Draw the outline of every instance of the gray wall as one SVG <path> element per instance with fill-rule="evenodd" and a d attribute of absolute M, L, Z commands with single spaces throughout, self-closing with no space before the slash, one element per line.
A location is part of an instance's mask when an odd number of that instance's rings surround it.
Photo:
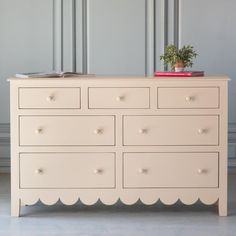
<path fill-rule="evenodd" d="M 33 71 L 71 70 L 102 75 L 151 75 L 153 71 L 162 68 L 159 58 L 166 44 L 173 43 L 180 46 L 187 44 L 193 44 L 200 55 L 192 69 L 203 69 L 210 74 L 228 74 L 232 79 L 230 86 L 230 94 L 229 131 L 230 143 L 229 147 L 230 165 L 236 165 L 236 107 L 234 103 L 236 96 L 236 73 L 233 68 L 236 61 L 236 48 L 234 44 L 236 40 L 236 32 L 233 30 L 236 18 L 234 11 L 236 4 L 236 0 L 118 0 L 0 0 L 0 172 L 9 170 L 9 85 L 5 79 L 17 72 Z"/>

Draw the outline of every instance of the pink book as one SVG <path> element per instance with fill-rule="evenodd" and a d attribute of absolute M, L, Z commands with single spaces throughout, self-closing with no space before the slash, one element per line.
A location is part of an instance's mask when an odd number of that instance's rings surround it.
<path fill-rule="evenodd" d="M 169 77 L 191 77 L 200 76 L 204 76 L 204 71 L 185 71 L 181 72 L 167 71 L 156 71 L 158 72 L 154 72 L 154 76 L 159 77 L 157 76 L 162 77 L 164 76 Z"/>

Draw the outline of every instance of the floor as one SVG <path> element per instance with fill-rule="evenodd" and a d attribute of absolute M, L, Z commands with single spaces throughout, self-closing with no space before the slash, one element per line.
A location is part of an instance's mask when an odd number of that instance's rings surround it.
<path fill-rule="evenodd" d="M 128 206 L 118 203 L 114 206 L 105 206 L 99 203 L 94 206 L 87 207 L 80 204 L 73 206 L 64 206 L 60 204 L 53 206 L 44 206 L 40 204 L 25 207 L 22 211 L 23 217 L 17 218 L 10 217 L 10 176 L 6 174 L 0 174 L 0 236 L 6 236 L 10 235 L 19 236 L 79 236 L 142 236 L 153 236 L 151 235 L 167 236 L 236 236 L 236 173 L 229 176 L 229 217 L 218 217 L 216 206 L 205 206 L 199 203 L 197 205 L 187 206 L 178 203 L 173 206 L 165 206 L 160 203 L 153 206 L 145 206 L 140 203 L 133 206 Z"/>

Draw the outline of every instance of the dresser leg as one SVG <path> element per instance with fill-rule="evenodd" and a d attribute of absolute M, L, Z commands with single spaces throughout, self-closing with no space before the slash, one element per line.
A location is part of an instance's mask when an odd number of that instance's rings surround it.
<path fill-rule="evenodd" d="M 29 206 L 21 201 L 21 203 L 20 203 L 22 207 L 25 206 Z"/>
<path fill-rule="evenodd" d="M 11 202 L 11 216 L 18 217 L 20 216 L 20 211 L 21 203 L 20 199 L 12 199 Z"/>
<path fill-rule="evenodd" d="M 219 216 L 227 216 L 227 212 L 228 214 L 227 209 L 227 200 L 225 199 L 220 198 L 218 202 L 218 206 Z"/>

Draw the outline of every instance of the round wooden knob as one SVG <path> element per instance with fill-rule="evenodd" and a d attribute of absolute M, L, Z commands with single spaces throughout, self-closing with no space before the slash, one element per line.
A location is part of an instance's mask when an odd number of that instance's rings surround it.
<path fill-rule="evenodd" d="M 143 134 L 147 132 L 147 130 L 145 129 L 140 129 L 137 131 L 141 134 Z"/>
<path fill-rule="evenodd" d="M 204 129 L 200 128 L 199 130 L 198 128 L 198 133 L 201 134 L 202 134 L 206 131 Z"/>
<path fill-rule="evenodd" d="M 35 130 L 36 135 L 37 134 L 41 134 L 43 130 L 42 128 L 39 128 Z"/>
<path fill-rule="evenodd" d="M 189 102 L 190 100 L 191 102 L 192 98 L 191 96 L 187 96 L 186 98 L 185 96 L 185 100 Z"/>
<path fill-rule="evenodd" d="M 200 174 L 206 173 L 206 170 L 202 169 L 198 169 L 197 171 L 199 175 Z"/>
<path fill-rule="evenodd" d="M 124 100 L 124 97 L 122 96 L 117 96 L 116 99 L 116 101 L 120 101 Z"/>
<path fill-rule="evenodd" d="M 101 134 L 102 133 L 102 129 L 95 129 L 94 132 L 94 134 Z"/>
<path fill-rule="evenodd" d="M 54 101 L 55 98 L 54 95 L 51 95 L 47 97 L 47 101 L 50 101 L 48 102 Z"/>
<path fill-rule="evenodd" d="M 94 174 L 101 174 L 102 173 L 102 169 L 94 169 Z"/>
<path fill-rule="evenodd" d="M 138 168 L 138 173 L 142 174 L 147 173 L 147 169 L 141 168 L 139 170 Z"/>
<path fill-rule="evenodd" d="M 40 169 L 36 169 L 35 172 L 35 174 L 42 174 L 43 172 L 43 170 L 39 168 Z"/>

